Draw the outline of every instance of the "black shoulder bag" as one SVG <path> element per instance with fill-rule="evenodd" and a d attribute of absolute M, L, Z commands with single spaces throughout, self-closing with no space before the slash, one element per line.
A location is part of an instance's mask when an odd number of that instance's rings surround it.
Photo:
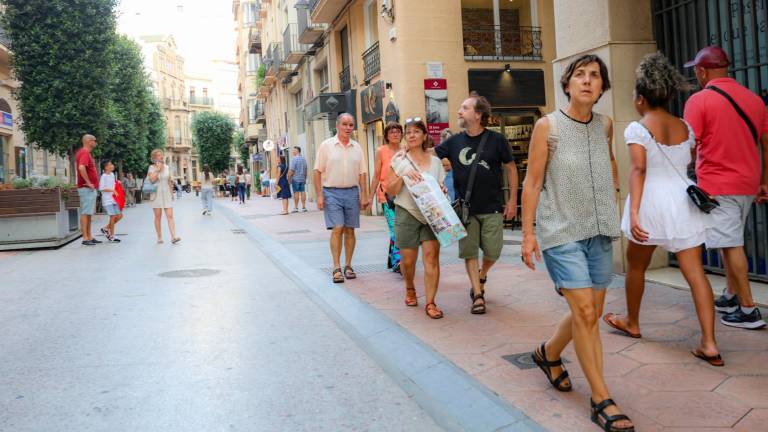
<path fill-rule="evenodd" d="M 744 121 L 748 127 L 756 143 L 760 142 L 759 141 L 759 137 L 757 131 L 755 127 L 746 114 L 738 105 L 733 99 L 730 95 L 721 89 L 713 85 L 707 87 L 707 88 L 716 92 L 721 95 L 729 101 L 735 110 Z"/>
<path fill-rule="evenodd" d="M 674 165 L 660 145 L 656 140 L 653 134 L 646 126 L 639 122 L 637 123 L 645 128 L 664 157 L 676 173 L 680 176 L 684 183 L 689 184 L 686 191 L 688 195 L 695 205 L 702 211 L 708 214 L 720 205 L 718 201 L 713 198 L 696 184 L 690 184 L 690 180 L 687 180 Z"/>
<path fill-rule="evenodd" d="M 471 167 L 466 191 L 464 197 L 458 197 L 453 201 L 452 206 L 457 215 L 464 226 L 468 225 L 470 214 L 470 202 L 478 165 L 484 146 L 490 133 L 488 131 L 484 131 Z"/>

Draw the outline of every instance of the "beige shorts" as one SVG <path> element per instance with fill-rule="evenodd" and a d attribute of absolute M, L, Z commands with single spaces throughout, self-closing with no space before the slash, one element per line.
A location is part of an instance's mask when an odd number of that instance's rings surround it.
<path fill-rule="evenodd" d="M 751 195 L 719 195 L 714 198 L 720 203 L 719 207 L 713 210 L 710 214 L 713 221 L 712 227 L 707 230 L 705 244 L 707 249 L 714 249 L 736 247 L 744 246 L 744 234 L 746 221 L 752 207 L 755 197 Z"/>

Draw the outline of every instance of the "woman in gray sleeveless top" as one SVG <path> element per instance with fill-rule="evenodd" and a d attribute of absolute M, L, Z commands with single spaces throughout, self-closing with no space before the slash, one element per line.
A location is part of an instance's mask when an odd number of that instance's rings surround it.
<path fill-rule="evenodd" d="M 523 241 L 521 258 L 529 268 L 534 269 L 533 255 L 541 262 L 542 254 L 557 292 L 565 297 L 571 310 L 561 321 L 553 336 L 534 352 L 533 360 L 544 372 L 551 384 L 559 391 L 571 391 L 572 386 L 560 358 L 561 351 L 573 340 L 578 358 L 591 389 L 591 420 L 606 431 L 635 431 L 628 416 L 623 415 L 609 395 L 603 374 L 603 358 L 598 321 L 602 312 L 607 286 L 612 278 L 612 241 L 620 237 L 620 230 L 616 194 L 618 188 L 617 171 L 611 146 L 612 122 L 610 118 L 593 112 L 593 106 L 610 86 L 607 69 L 603 61 L 595 55 L 584 55 L 573 61 L 566 69 L 561 80 L 562 88 L 569 100 L 568 108 L 551 113 L 536 123 L 529 151 L 528 169 L 522 196 Z"/>

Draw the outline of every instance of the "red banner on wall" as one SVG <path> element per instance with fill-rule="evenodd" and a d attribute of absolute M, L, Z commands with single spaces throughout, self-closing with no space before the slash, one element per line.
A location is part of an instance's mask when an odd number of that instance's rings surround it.
<path fill-rule="evenodd" d="M 426 117 L 425 121 L 427 124 L 429 134 L 435 142 L 435 144 L 440 144 L 440 133 L 449 127 L 449 112 L 447 92 L 447 79 L 442 79 L 433 78 L 424 80 L 425 96 L 425 107 Z"/>

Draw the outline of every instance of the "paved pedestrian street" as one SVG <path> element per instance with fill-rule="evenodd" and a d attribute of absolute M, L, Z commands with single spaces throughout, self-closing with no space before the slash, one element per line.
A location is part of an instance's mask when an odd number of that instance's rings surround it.
<path fill-rule="evenodd" d="M 122 243 L 82 246 L 79 240 L 57 250 L 0 253 L 0 324 L 5 332 L 0 342 L 0 431 L 363 431 L 500 430 L 599 431 L 588 419 L 588 388 L 571 346 L 563 354 L 575 387 L 572 393 L 556 392 L 528 356 L 550 334 L 567 307 L 542 269 L 534 273 L 519 264 L 519 238 L 507 231 L 502 259 L 492 270 L 486 286 L 488 314 L 471 316 L 466 274 L 453 246 L 441 252 L 441 278 L 437 301 L 446 318 L 431 321 L 425 314 L 421 271 L 415 278 L 421 307 L 405 307 L 402 279 L 386 269 L 387 225 L 382 217 L 363 217 L 353 264 L 359 278 L 336 285 L 331 283 L 328 237 L 321 211 L 280 215 L 280 201 L 254 196 L 244 207 L 226 199 L 216 199 L 213 216 L 202 216 L 199 200 L 187 193 L 175 208 L 180 245 L 156 244 L 150 209 L 145 204 L 127 210 L 117 230 Z M 717 323 L 717 339 L 727 366 L 709 367 L 689 354 L 700 334 L 689 292 L 650 283 L 644 296 L 641 340 L 617 335 L 601 323 L 606 375 L 612 396 L 641 431 L 768 431 L 768 332 L 731 329 Z M 624 311 L 623 280 L 618 278 L 608 293 L 607 310 Z"/>

